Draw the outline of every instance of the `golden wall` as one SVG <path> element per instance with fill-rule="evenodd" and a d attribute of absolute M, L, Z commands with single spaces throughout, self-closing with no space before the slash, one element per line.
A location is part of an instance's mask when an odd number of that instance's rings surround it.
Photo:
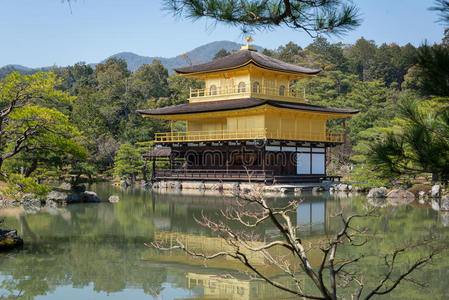
<path fill-rule="evenodd" d="M 198 132 L 214 132 L 218 131 L 237 132 L 247 132 L 253 130 L 266 130 L 267 133 L 274 136 L 285 135 L 286 137 L 305 136 L 322 136 L 326 135 L 326 127 L 327 117 L 324 115 L 297 113 L 268 111 L 261 113 L 250 113 L 225 117 L 204 119 L 192 120 L 187 121 L 187 130 L 189 133 Z"/>
<path fill-rule="evenodd" d="M 220 72 L 207 74 L 200 78 L 205 81 L 205 88 L 191 91 L 190 102 L 201 102 L 236 99 L 254 97 L 266 99 L 287 101 L 294 102 L 304 102 L 303 94 L 291 92 L 290 85 L 290 81 L 297 78 L 287 74 L 283 74 L 279 72 L 266 70 L 253 66 L 248 66 L 237 70 L 226 72 Z M 282 93 L 279 91 L 283 89 Z"/>

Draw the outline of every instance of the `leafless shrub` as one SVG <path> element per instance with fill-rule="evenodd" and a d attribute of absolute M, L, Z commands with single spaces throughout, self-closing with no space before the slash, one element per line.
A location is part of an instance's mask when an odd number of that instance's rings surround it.
<path fill-rule="evenodd" d="M 337 299 L 339 290 L 351 287 L 357 282 L 357 288 L 352 293 L 352 299 L 369 299 L 373 297 L 389 294 L 403 281 L 408 281 L 419 285 L 423 284 L 409 278 L 410 274 L 429 262 L 445 249 L 433 245 L 431 240 L 424 240 L 418 243 L 405 245 L 384 256 L 385 272 L 374 287 L 367 288 L 364 281 L 366 276 L 357 272 L 355 266 L 364 258 L 364 254 L 346 260 L 336 259 L 337 250 L 342 246 L 360 247 L 371 241 L 372 237 L 365 229 L 352 226 L 353 221 L 358 218 L 374 217 L 374 210 L 368 210 L 364 213 L 345 216 L 343 210 L 335 216 L 341 219 L 342 223 L 341 229 L 331 236 L 325 238 L 316 246 L 309 245 L 301 239 L 301 226 L 297 226 L 292 223 L 291 215 L 296 213 L 300 201 L 293 200 L 286 205 L 278 208 L 272 207 L 259 190 L 253 190 L 245 195 L 239 194 L 235 204 L 219 212 L 222 220 L 214 220 L 204 215 L 196 219 L 197 223 L 218 235 L 226 242 L 227 247 L 220 251 L 212 253 L 205 253 L 196 251 L 187 247 L 181 240 L 177 239 L 177 245 L 168 247 L 156 242 L 145 245 L 165 251 L 179 249 L 194 257 L 208 260 L 220 257 L 230 257 L 239 261 L 255 274 L 257 279 L 265 280 L 269 284 L 294 296 L 307 299 Z M 398 258 L 409 249 L 424 246 L 430 249 L 428 254 L 410 263 L 405 270 L 398 267 Z M 267 263 L 275 266 L 291 279 L 292 284 L 289 285 L 269 277 L 257 260 L 262 258 Z M 260 237 L 254 230 L 257 226 L 268 222 L 275 226 L 279 233 L 274 240 L 262 242 Z M 304 274 L 312 281 L 318 292 L 316 295 L 304 292 L 304 283 L 299 276 Z M 319 266 L 312 266 L 310 259 L 310 251 L 321 251 L 321 260 Z M 230 224 L 237 222 L 243 230 L 232 229 Z M 277 248 L 284 251 L 272 251 Z"/>

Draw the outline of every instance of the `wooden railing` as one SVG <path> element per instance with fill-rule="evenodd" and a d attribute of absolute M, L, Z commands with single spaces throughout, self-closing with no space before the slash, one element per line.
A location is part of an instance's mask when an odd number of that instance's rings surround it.
<path fill-rule="evenodd" d="M 256 179 L 261 179 L 272 180 L 275 173 L 271 170 L 220 170 L 214 169 L 210 170 L 204 169 L 166 169 L 164 170 L 154 170 L 154 176 L 157 178 L 184 179 L 243 179 L 247 180 Z"/>
<path fill-rule="evenodd" d="M 343 143 L 344 139 L 344 134 L 331 132 L 326 133 L 318 132 L 299 132 L 289 131 L 269 130 L 266 128 L 256 128 L 252 129 L 232 131 L 227 130 L 207 131 L 172 132 L 162 133 L 155 133 L 155 142 L 159 143 L 170 142 L 191 142 L 214 141 L 245 140 L 266 139 L 281 140 L 304 141 L 322 142 Z"/>
<path fill-rule="evenodd" d="M 222 88 L 210 89 L 194 89 L 190 88 L 190 98 L 212 97 L 231 96 L 237 95 L 244 96 L 253 96 L 255 97 L 272 96 L 297 99 L 304 100 L 304 92 L 299 92 L 295 90 L 286 88 L 281 92 L 280 88 L 275 88 L 260 86 L 256 90 L 246 84 L 246 88 L 239 88 L 238 86 L 234 86 Z"/>

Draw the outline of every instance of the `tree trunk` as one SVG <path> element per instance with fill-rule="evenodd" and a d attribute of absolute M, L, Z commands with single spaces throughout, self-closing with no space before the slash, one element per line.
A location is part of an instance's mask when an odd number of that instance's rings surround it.
<path fill-rule="evenodd" d="M 135 182 L 136 178 L 136 174 L 134 172 L 131 177 L 131 185 L 133 186 Z"/>
<path fill-rule="evenodd" d="M 147 160 L 145 160 L 144 163 L 142 170 L 143 179 L 146 183 L 147 181 Z"/>
<path fill-rule="evenodd" d="M 24 175 L 23 173 L 24 177 L 28 177 L 36 170 L 38 163 L 37 159 L 33 159 L 32 162 L 31 166 L 25 170 Z"/>
<path fill-rule="evenodd" d="M 437 183 L 439 178 L 438 173 L 432 173 L 432 179 L 431 183 L 434 184 L 436 184 Z"/>

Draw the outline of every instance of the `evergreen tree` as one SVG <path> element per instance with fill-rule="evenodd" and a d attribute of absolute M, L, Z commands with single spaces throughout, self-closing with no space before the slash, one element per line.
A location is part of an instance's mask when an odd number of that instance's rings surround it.
<path fill-rule="evenodd" d="M 358 17 L 358 9 L 351 1 L 341 0 L 294 0 L 268 0 L 264 1 L 246 0 L 201 0 L 197 1 L 185 0 L 164 0 L 166 8 L 171 11 L 176 15 L 192 19 L 209 18 L 215 21 L 242 27 L 244 31 L 259 29 L 259 30 L 268 29 L 279 26 L 286 26 L 293 29 L 307 32 L 310 35 L 315 37 L 321 33 L 330 34 L 340 34 L 353 29 L 359 25 L 360 21 Z"/>
<path fill-rule="evenodd" d="M 401 121 L 401 129 L 399 133 L 389 133 L 382 142 L 375 143 L 372 147 L 372 152 L 370 158 L 372 165 L 376 167 L 387 176 L 394 177 L 399 177 L 405 174 L 409 176 L 424 173 L 431 173 L 433 182 L 440 180 L 446 182 L 449 178 L 449 103 L 430 101 L 420 103 L 416 100 L 411 99 L 400 104 Z"/>
<path fill-rule="evenodd" d="M 117 152 L 116 156 L 114 160 L 114 173 L 121 178 L 131 179 L 132 182 L 134 182 L 138 174 L 141 173 L 144 163 L 141 155 L 134 146 L 128 143 L 120 144 L 120 148 Z"/>

